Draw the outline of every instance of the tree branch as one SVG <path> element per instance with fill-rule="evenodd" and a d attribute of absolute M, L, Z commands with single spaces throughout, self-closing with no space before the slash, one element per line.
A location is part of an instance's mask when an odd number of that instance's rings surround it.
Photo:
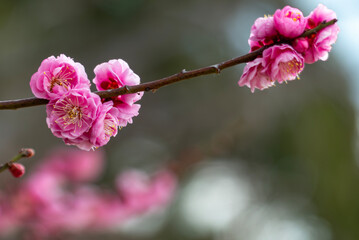
<path fill-rule="evenodd" d="M 257 57 L 262 54 L 263 51 L 269 47 L 274 45 L 265 46 L 257 50 L 239 57 L 234 58 L 220 63 L 205 67 L 189 71 L 187 71 L 184 69 L 180 72 L 176 74 L 157 80 L 132 86 L 125 86 L 120 88 L 102 91 L 94 92 L 102 98 L 109 98 L 121 95 L 140 92 L 145 91 L 156 90 L 164 86 L 187 79 L 189 79 L 204 75 L 216 73 L 220 73 L 222 70 L 239 64 L 248 62 L 253 60 Z M 49 101 L 45 99 L 39 99 L 35 97 L 31 98 L 15 100 L 0 101 L 0 110 L 11 109 L 15 109 L 34 106 L 43 105 L 48 103 Z M 333 20 L 319 24 L 318 26 L 310 30 L 306 31 L 298 37 L 290 40 L 292 41 L 298 38 L 310 36 L 312 34 L 314 34 L 326 27 L 331 25 L 337 22 L 337 19 L 333 19 Z M 287 41 L 281 41 L 274 44 L 279 44 L 289 42 Z"/>

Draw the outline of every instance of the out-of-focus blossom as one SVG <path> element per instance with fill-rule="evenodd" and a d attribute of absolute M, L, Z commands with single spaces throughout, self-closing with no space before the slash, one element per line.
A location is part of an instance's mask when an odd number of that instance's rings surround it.
<path fill-rule="evenodd" d="M 307 30 L 317 27 L 321 23 L 336 19 L 336 14 L 320 3 L 317 8 L 311 12 L 309 16 L 305 18 L 300 10 L 287 6 L 276 11 L 273 17 L 258 18 L 252 26 L 250 36 L 248 40 L 250 48 L 250 52 L 266 47 L 263 51 L 261 56 L 247 63 L 238 84 L 241 86 L 248 86 L 253 93 L 256 88 L 262 90 L 274 85 L 275 80 L 280 83 L 295 79 L 304 68 L 304 63 L 312 63 L 318 60 L 326 60 L 332 44 L 336 41 L 339 28 L 336 24 L 326 27 L 317 33 L 314 33 L 308 37 L 303 37 L 297 38 Z"/>
<path fill-rule="evenodd" d="M 36 97 L 50 100 L 55 99 L 60 97 L 64 94 L 71 89 L 88 88 L 89 90 L 90 82 L 87 77 L 84 67 L 79 63 L 73 61 L 73 59 L 62 54 L 56 58 L 52 56 L 44 60 L 41 64 L 37 72 L 31 77 L 30 86 L 33 93 Z"/>
<path fill-rule="evenodd" d="M 311 12 L 307 18 L 308 20 L 308 27 L 306 27 L 310 29 L 314 28 L 324 21 L 328 22 L 329 21 L 337 18 L 337 17 L 336 13 L 332 10 L 327 8 L 326 6 L 322 4 L 318 4 L 318 6 Z M 337 26 L 335 24 L 331 26 Z"/>
<path fill-rule="evenodd" d="M 292 38 L 297 37 L 303 33 L 307 23 L 307 20 L 299 9 L 290 7 L 291 6 L 287 6 L 282 9 L 283 10 L 277 9 L 273 16 L 274 24 L 274 25 L 278 32 L 283 36 L 287 38 Z"/>
<path fill-rule="evenodd" d="M 257 42 L 261 41 L 263 42 L 268 41 L 273 38 L 279 35 L 278 34 L 278 33 L 274 26 L 274 24 L 273 17 L 269 16 L 267 16 L 263 17 L 257 18 L 251 28 L 250 40 L 253 41 Z"/>
<path fill-rule="evenodd" d="M 73 182 L 82 182 L 96 180 L 94 179 L 98 178 L 103 169 L 104 165 L 104 159 L 103 152 L 100 150 L 88 152 L 89 151 L 81 151 L 74 149 L 68 149 L 65 151 L 62 149 L 58 149 L 60 150 L 53 151 L 50 155 L 46 157 L 46 161 L 41 164 L 36 172 L 43 172 L 48 173 L 59 176 Z"/>
<path fill-rule="evenodd" d="M 263 67 L 264 61 L 263 63 L 263 58 L 256 58 L 256 59 L 252 61 L 247 63 L 245 67 L 242 75 L 238 83 L 240 87 L 241 86 L 246 86 L 250 88 L 252 92 L 254 92 L 256 88 L 260 90 L 262 90 L 272 86 L 274 86 L 274 82 L 270 77 L 270 76 L 263 72 Z"/>
<path fill-rule="evenodd" d="M 272 79 L 280 83 L 291 80 L 294 80 L 304 68 L 304 60 L 302 56 L 297 52 L 289 45 L 285 44 L 276 45 L 267 49 L 263 51 L 263 62 L 264 72 Z"/>
<path fill-rule="evenodd" d="M 116 185 L 119 192 L 127 205 L 131 206 L 137 211 L 141 211 L 146 209 L 150 206 L 157 204 L 161 205 L 169 200 L 175 188 L 176 183 L 174 175 L 167 171 L 160 172 L 156 174 L 152 179 L 146 173 L 138 171 L 128 171 L 118 177 L 116 181 Z"/>
<path fill-rule="evenodd" d="M 331 45 L 335 43 L 337 39 L 337 36 L 340 30 L 338 24 L 334 24 L 321 30 L 317 33 L 312 34 L 311 36 L 307 37 L 308 43 L 309 41 L 309 46 L 303 54 L 305 59 L 305 63 L 313 63 L 319 60 L 324 61 L 328 59 L 329 53 L 331 49 Z M 318 7 L 313 10 L 307 18 L 308 20 L 307 29 L 313 29 L 321 23 L 325 21 L 329 21 L 337 17 L 334 11 L 330 10 L 325 6 L 319 3 Z"/>
<path fill-rule="evenodd" d="M 4 237 L 17 231 L 25 232 L 29 239 L 53 239 L 67 233 L 77 234 L 92 231 L 102 232 L 116 227 L 144 212 L 165 206 L 173 196 L 176 185 L 176 177 L 170 172 L 166 170 L 157 173 L 151 176 L 143 172 L 131 170 L 117 177 L 116 183 L 117 189 L 112 191 L 109 189 L 105 190 L 85 181 L 94 179 L 98 174 L 103 161 L 102 155 L 97 152 L 85 152 L 77 150 L 73 150 L 69 152 L 56 151 L 46 159 L 42 165 L 33 171 L 31 175 L 17 187 L 12 187 L 10 191 L 0 193 L 0 236 Z"/>
<path fill-rule="evenodd" d="M 251 28 L 251 32 L 248 41 L 250 48 L 250 52 L 254 51 L 264 46 L 266 46 L 274 43 L 280 40 L 280 36 L 277 30 L 275 29 L 274 24 L 273 17 L 269 16 L 265 16 L 257 19 Z"/>

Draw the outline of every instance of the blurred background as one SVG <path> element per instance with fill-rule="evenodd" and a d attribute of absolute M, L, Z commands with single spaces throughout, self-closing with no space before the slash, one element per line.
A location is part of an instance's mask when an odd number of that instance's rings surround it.
<path fill-rule="evenodd" d="M 115 175 L 127 168 L 137 168 L 151 172 L 174 161 L 196 162 L 181 176 L 179 188 L 171 205 L 165 210 L 145 215 L 130 222 L 117 231 L 92 235 L 83 233 L 72 239 L 122 239 L 241 240 L 296 240 L 359 239 L 359 195 L 357 117 L 359 107 L 358 84 L 359 48 L 357 42 L 359 35 L 359 4 L 353 0 L 336 1 L 332 0 L 318 2 L 306 0 L 287 1 L 211 0 L 174 1 L 162 0 L 82 0 L 76 1 L 30 0 L 8 1 L 0 0 L 0 88 L 1 100 L 23 98 L 33 96 L 29 87 L 30 76 L 36 71 L 43 59 L 63 53 L 84 65 L 91 80 L 94 76 L 93 69 L 97 64 L 120 58 L 126 60 L 142 82 L 152 81 L 178 72 L 185 68 L 189 70 L 213 64 L 247 53 L 249 49 L 247 41 L 251 26 L 257 18 L 288 5 L 301 9 L 305 17 L 321 2 L 337 13 L 341 30 L 328 61 L 307 65 L 298 80 L 252 94 L 248 88 L 239 88 L 237 82 L 241 76 L 244 65 L 224 70 L 221 74 L 201 77 L 165 87 L 154 93 L 147 92 L 140 102 L 142 106 L 138 117 L 103 148 L 107 159 L 107 167 L 99 183 L 111 185 Z M 45 105 L 25 109 L 0 111 L 0 121 L 2 162 L 8 161 L 22 146 L 36 148 L 36 157 L 30 161 L 24 161 L 29 175 L 36 161 L 58 146 L 63 146 L 62 140 L 54 137 L 45 122 Z M 19 180 L 11 178 L 7 172 L 0 175 L 1 187 Z"/>

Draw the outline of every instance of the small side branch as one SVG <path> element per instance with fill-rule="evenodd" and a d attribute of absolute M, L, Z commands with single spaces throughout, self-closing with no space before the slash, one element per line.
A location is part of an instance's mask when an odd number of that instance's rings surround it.
<path fill-rule="evenodd" d="M 12 166 L 12 164 L 16 163 L 18 161 L 23 158 L 30 158 L 34 156 L 35 152 L 33 149 L 29 148 L 22 148 L 16 156 L 15 156 L 9 161 L 5 163 L 0 165 L 0 173 L 8 169 Z"/>

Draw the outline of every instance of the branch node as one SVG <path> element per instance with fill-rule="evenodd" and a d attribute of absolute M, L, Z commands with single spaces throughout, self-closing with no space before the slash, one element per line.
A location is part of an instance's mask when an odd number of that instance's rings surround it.
<path fill-rule="evenodd" d="M 125 88 L 127 93 L 132 93 L 129 87 L 130 86 L 125 85 L 124 88 Z"/>
<path fill-rule="evenodd" d="M 220 66 L 219 68 L 219 64 L 215 64 L 211 66 L 215 71 L 218 75 L 221 71 Z"/>
<path fill-rule="evenodd" d="M 146 87 L 144 90 L 147 92 L 151 90 L 151 88 L 150 87 Z"/>

